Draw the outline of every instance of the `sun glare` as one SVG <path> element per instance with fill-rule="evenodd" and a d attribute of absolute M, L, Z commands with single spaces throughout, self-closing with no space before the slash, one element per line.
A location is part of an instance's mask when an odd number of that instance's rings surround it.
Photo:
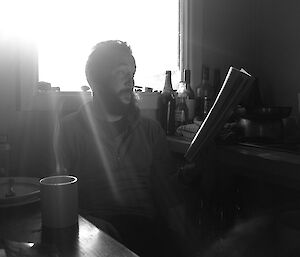
<path fill-rule="evenodd" d="M 39 80 L 50 82 L 54 86 L 59 86 L 63 90 L 72 91 L 80 90 L 81 85 L 86 85 L 84 70 L 86 59 L 92 46 L 100 41 L 112 39 L 119 39 L 127 42 L 131 46 L 137 63 L 136 84 L 145 87 L 161 88 L 165 69 L 178 70 L 178 2 L 173 0 L 154 0 L 150 1 L 132 0 L 82 0 L 78 1 L 60 0 L 45 1 L 41 0 L 8 0 L 4 2 L 0 19 L 1 23 L 1 32 L 3 36 L 15 37 L 20 39 L 34 41 L 38 47 L 39 55 Z"/>

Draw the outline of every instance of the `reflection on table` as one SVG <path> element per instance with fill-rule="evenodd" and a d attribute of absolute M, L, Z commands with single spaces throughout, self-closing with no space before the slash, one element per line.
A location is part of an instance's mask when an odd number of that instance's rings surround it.
<path fill-rule="evenodd" d="M 0 248 L 4 248 L 14 256 L 73 256 L 85 256 L 89 257 L 100 256 L 126 256 L 131 257 L 138 256 L 121 244 L 100 230 L 95 226 L 84 218 L 79 216 L 78 226 L 71 227 L 66 229 L 52 230 L 42 228 L 41 223 L 41 216 L 39 203 L 35 203 L 24 206 L 5 208 L 0 209 L 0 235 L 1 241 Z"/>

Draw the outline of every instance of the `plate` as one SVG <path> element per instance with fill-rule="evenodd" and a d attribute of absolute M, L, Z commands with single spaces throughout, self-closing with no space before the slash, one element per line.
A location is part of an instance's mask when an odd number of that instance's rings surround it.
<path fill-rule="evenodd" d="M 1 177 L 0 180 L 0 208 L 3 207 L 19 206 L 39 201 L 40 199 L 40 195 L 39 178 L 27 177 Z M 6 195 L 9 190 L 10 185 L 9 180 L 11 180 L 12 178 L 14 182 L 13 185 L 13 191 L 14 191 L 16 195 L 14 196 L 7 197 Z"/>

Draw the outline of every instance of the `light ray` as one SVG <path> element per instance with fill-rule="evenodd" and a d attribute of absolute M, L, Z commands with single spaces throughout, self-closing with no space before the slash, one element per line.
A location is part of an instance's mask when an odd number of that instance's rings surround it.
<path fill-rule="evenodd" d="M 89 107 L 91 106 L 86 105 L 85 112 L 86 110 L 87 119 L 88 121 L 93 134 L 94 139 L 97 147 L 98 156 L 100 160 L 101 160 L 104 167 L 104 171 L 107 177 L 110 184 L 112 190 L 116 198 L 119 199 L 120 197 L 118 193 L 117 188 L 111 167 L 105 152 L 102 146 L 102 143 L 100 137 L 98 129 L 97 131 L 97 126 L 95 116 L 92 111 Z"/>

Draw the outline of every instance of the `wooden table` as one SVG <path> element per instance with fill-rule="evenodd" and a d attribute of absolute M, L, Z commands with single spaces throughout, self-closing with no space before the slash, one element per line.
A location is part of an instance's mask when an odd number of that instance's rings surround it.
<path fill-rule="evenodd" d="M 75 257 L 84 256 L 88 257 L 101 256 L 123 256 L 133 257 L 137 255 L 115 240 L 100 230 L 95 226 L 80 215 L 78 225 L 67 229 L 53 230 L 49 230 L 42 229 L 41 222 L 41 217 L 39 203 L 35 203 L 24 206 L 5 208 L 0 208 L 0 238 L 2 241 L 0 246 L 8 251 L 13 251 L 14 256 L 45 256 L 66 257 L 70 256 Z"/>

